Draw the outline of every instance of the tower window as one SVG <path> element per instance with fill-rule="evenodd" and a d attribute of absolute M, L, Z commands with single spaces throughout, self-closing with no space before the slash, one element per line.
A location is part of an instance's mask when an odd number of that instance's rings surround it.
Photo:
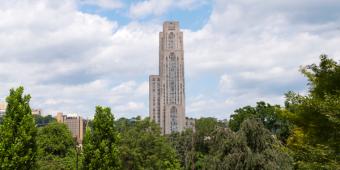
<path fill-rule="evenodd" d="M 172 32 L 170 32 L 168 38 L 168 48 L 171 49 L 175 48 L 175 34 Z"/>

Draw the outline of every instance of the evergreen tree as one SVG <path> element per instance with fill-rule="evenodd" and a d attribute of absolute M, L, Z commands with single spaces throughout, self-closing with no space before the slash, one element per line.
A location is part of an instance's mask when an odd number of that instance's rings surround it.
<path fill-rule="evenodd" d="M 114 124 L 114 118 L 111 112 L 110 108 L 102 107 L 97 105 L 96 111 L 92 125 L 92 129 L 88 128 L 87 127 L 83 147 L 84 160 L 83 161 L 83 168 L 92 170 L 111 169 L 119 169 L 120 167 L 119 153 L 117 144 L 119 139 L 119 134 Z"/>
<path fill-rule="evenodd" d="M 10 95 L 6 99 L 7 103 L 8 103 L 5 116 L 3 122 L 0 126 L 0 169 L 9 169 L 7 170 L 16 169 L 31 169 L 35 167 L 36 157 L 36 148 L 37 150 L 36 141 L 37 129 L 33 118 L 31 113 L 31 109 L 29 105 L 30 95 L 23 95 L 24 89 L 23 87 L 18 87 L 20 88 L 10 90 Z"/>

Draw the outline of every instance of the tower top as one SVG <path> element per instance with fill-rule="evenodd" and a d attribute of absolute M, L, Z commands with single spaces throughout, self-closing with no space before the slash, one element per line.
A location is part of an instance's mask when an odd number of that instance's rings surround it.
<path fill-rule="evenodd" d="M 172 31 L 178 31 L 180 30 L 180 26 L 178 21 L 165 21 L 163 24 L 163 32 Z"/>

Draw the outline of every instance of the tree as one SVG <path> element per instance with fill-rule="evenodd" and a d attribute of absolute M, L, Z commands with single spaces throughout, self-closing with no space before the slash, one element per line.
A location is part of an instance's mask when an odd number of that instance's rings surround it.
<path fill-rule="evenodd" d="M 53 122 L 39 129 L 38 134 L 37 140 L 38 148 L 38 159 L 37 163 L 39 169 L 75 169 L 75 158 L 76 154 L 75 149 L 75 142 L 70 131 L 66 125 L 64 124 Z"/>
<path fill-rule="evenodd" d="M 339 138 L 340 134 L 340 65 L 325 55 L 321 55 L 319 65 L 315 64 L 308 65 L 301 68 L 301 72 L 308 78 L 309 93 L 305 96 L 300 95 L 293 92 L 288 92 L 286 95 L 286 100 L 285 104 L 286 108 L 291 113 L 286 116 L 290 121 L 294 123 L 295 127 L 292 134 L 288 140 L 288 147 L 292 150 L 292 154 L 296 162 L 295 167 L 299 169 L 340 169 L 340 165 L 338 161 L 340 158 L 340 142 Z"/>
<path fill-rule="evenodd" d="M 111 112 L 110 108 L 105 107 L 97 106 L 96 111 L 92 125 L 92 129 L 88 128 L 87 127 L 83 147 L 84 160 L 83 161 L 83 169 L 119 169 L 120 167 L 119 152 L 118 148 L 119 134 L 115 126 L 114 122 L 114 118 Z"/>
<path fill-rule="evenodd" d="M 36 142 L 37 128 L 35 127 L 35 123 L 31 113 L 31 109 L 29 105 L 30 95 L 23 95 L 24 89 L 23 87 L 18 87 L 20 88 L 10 90 L 10 93 L 6 100 L 8 104 L 7 107 L 3 122 L 0 126 L 0 169 L 31 169 L 35 167 L 36 157 L 36 148 L 37 150 Z"/>
<path fill-rule="evenodd" d="M 340 91 L 340 82 L 339 84 L 340 76 L 340 64 L 335 61 L 327 56 L 328 55 L 321 55 L 320 57 L 320 61 L 319 65 L 315 64 L 308 65 L 303 67 L 301 67 L 300 71 L 308 78 L 309 84 L 308 82 L 310 92 L 311 94 L 312 95 L 316 97 L 323 98 L 328 95 L 339 95 Z"/>
<path fill-rule="evenodd" d="M 284 116 L 286 113 L 286 111 L 278 105 L 271 105 L 262 101 L 258 102 L 255 107 L 250 106 L 246 106 L 235 110 L 235 114 L 232 114 L 230 118 L 228 126 L 235 132 L 239 130 L 241 125 L 242 124 L 244 120 L 253 118 L 258 119 L 263 123 L 265 127 L 273 133 L 284 143 L 285 143 L 291 131 L 291 124 Z"/>
<path fill-rule="evenodd" d="M 55 121 L 57 120 L 50 115 L 45 116 L 39 115 L 33 115 L 34 119 L 35 119 L 35 123 L 36 123 L 38 127 L 43 126 L 45 126 L 50 123 Z"/>
<path fill-rule="evenodd" d="M 245 120 L 241 125 L 239 132 L 234 132 L 227 128 L 217 128 L 214 132 L 209 141 L 210 152 L 205 158 L 205 164 L 203 165 L 203 169 L 216 170 L 222 169 L 229 170 L 243 170 L 260 169 L 269 170 L 292 169 L 292 159 L 282 150 L 283 148 L 281 144 L 271 134 L 263 125 L 259 120 L 252 119 L 250 120 Z"/>
<path fill-rule="evenodd" d="M 161 135 L 160 127 L 148 118 L 145 118 L 143 121 L 139 116 L 135 119 L 129 120 L 121 119 L 119 124 L 120 126 L 122 137 L 121 135 L 120 148 L 121 153 L 120 156 L 123 163 L 122 165 L 122 169 L 132 170 L 151 169 L 180 169 L 180 164 L 175 151 L 165 137 Z"/>
<path fill-rule="evenodd" d="M 205 143 L 205 139 L 210 137 L 211 133 L 218 127 L 224 126 L 224 124 L 220 122 L 215 118 L 209 117 L 205 118 L 201 118 L 195 121 L 195 141 L 196 145 L 195 150 L 204 154 L 207 153 L 208 153 L 208 148 L 206 144 Z"/>
<path fill-rule="evenodd" d="M 303 130 L 302 129 L 297 127 L 293 130 L 293 134 L 289 137 L 287 145 L 290 150 L 290 154 L 294 159 L 294 163 L 295 169 L 310 170 L 327 170 L 331 169 L 331 170 L 340 168 L 339 163 L 336 158 L 334 158 L 336 151 L 328 146 L 327 145 L 317 144 L 311 144 L 308 138 L 308 135 L 304 134 Z"/>
<path fill-rule="evenodd" d="M 176 150 L 176 151 L 179 156 L 181 164 L 184 169 L 202 169 L 202 165 L 203 165 L 205 160 L 202 158 L 209 153 L 209 148 L 207 143 L 207 139 L 209 139 L 215 130 L 220 127 L 226 127 L 227 123 L 223 121 L 219 121 L 215 118 L 209 117 L 204 118 L 200 118 L 195 121 L 195 130 L 190 129 L 177 133 L 173 133 L 167 136 L 172 145 Z"/>
<path fill-rule="evenodd" d="M 197 153 L 195 150 L 195 138 L 194 131 L 191 129 L 186 129 L 185 131 L 181 132 L 177 132 L 171 133 L 168 137 L 168 139 L 171 143 L 173 147 L 177 152 L 177 154 L 179 157 L 180 162 L 184 170 L 188 170 L 192 169 L 193 165 L 195 168 L 195 154 Z"/>

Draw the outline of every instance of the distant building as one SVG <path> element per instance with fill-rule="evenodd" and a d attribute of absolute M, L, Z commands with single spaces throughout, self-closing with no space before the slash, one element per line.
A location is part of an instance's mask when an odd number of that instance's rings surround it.
<path fill-rule="evenodd" d="M 185 93 L 184 70 L 184 61 L 183 38 L 183 33 L 180 29 L 179 22 L 175 21 L 169 21 L 163 23 L 163 32 L 159 33 L 159 75 L 150 75 L 149 80 L 149 114 L 151 119 L 160 125 L 162 134 L 169 134 L 173 132 L 179 132 L 185 129 Z"/>
<path fill-rule="evenodd" d="M 186 128 L 189 128 L 193 130 L 194 132 L 195 130 L 195 123 L 196 119 L 192 118 L 190 118 L 186 117 L 186 121 L 185 124 Z"/>
<path fill-rule="evenodd" d="M 0 117 L 3 117 L 5 114 L 7 106 L 7 103 L 5 102 L 0 102 Z"/>
<path fill-rule="evenodd" d="M 41 116 L 42 114 L 42 110 L 40 109 L 32 109 L 32 115 L 37 115 Z"/>
<path fill-rule="evenodd" d="M 7 103 L 5 102 L 0 102 L 0 117 L 3 117 L 5 114 L 7 106 Z M 41 109 L 32 109 L 31 111 L 32 115 L 40 115 L 41 117 L 42 111 Z"/>
<path fill-rule="evenodd" d="M 82 117 L 75 115 L 64 115 L 63 113 L 59 112 L 56 117 L 57 121 L 57 122 L 66 124 L 70 130 L 74 138 L 76 138 L 76 140 L 78 144 L 82 144 L 83 140 L 85 134 L 87 121 L 82 118 Z"/>

